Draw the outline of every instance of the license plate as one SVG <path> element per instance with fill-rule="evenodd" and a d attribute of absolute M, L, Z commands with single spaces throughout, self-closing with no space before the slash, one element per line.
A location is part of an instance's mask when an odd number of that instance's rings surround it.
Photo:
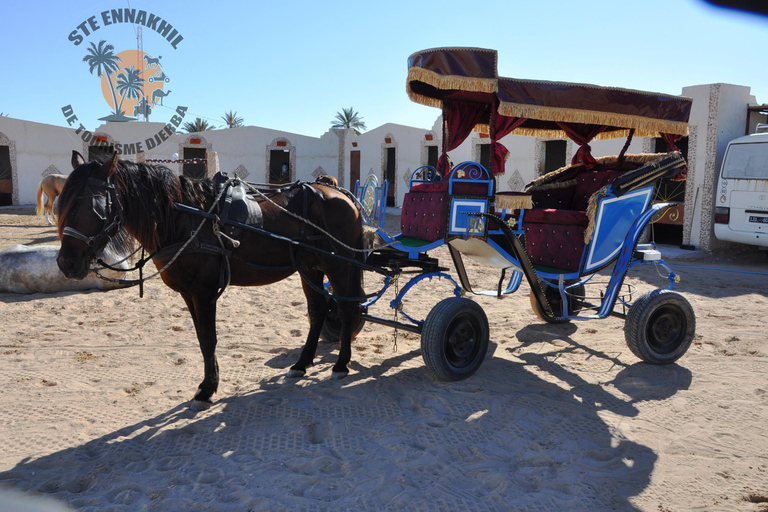
<path fill-rule="evenodd" d="M 754 223 L 763 223 L 768 224 L 768 217 L 756 216 L 749 216 L 749 222 Z"/>

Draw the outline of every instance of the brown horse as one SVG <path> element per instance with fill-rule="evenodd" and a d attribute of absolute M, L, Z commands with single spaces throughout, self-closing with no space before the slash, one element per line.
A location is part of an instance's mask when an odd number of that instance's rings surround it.
<path fill-rule="evenodd" d="M 68 176 L 60 174 L 51 174 L 42 179 L 38 187 L 37 194 L 37 200 L 36 215 L 44 215 L 49 225 L 53 225 L 51 217 L 55 218 L 53 210 L 55 198 L 61 194 Z M 43 206 L 42 197 L 45 193 L 45 203 Z"/>
<path fill-rule="evenodd" d="M 119 160 L 116 154 L 104 162 L 85 163 L 79 153 L 73 152 L 73 171 L 60 197 L 59 234 L 62 244 L 57 260 L 58 266 L 67 277 L 81 280 L 87 273 L 95 256 L 121 224 L 151 254 L 158 269 L 171 262 L 161 274 L 164 283 L 182 296 L 190 311 L 204 360 L 205 376 L 194 397 L 195 402 L 208 402 L 217 389 L 219 378 L 216 357 L 216 303 L 224 285 L 255 286 L 277 282 L 299 271 L 308 305 L 310 329 L 299 359 L 290 369 L 288 378 L 302 377 L 313 361 L 328 308 L 327 296 L 323 291 L 323 280 L 326 275 L 336 296 L 341 319 L 341 344 L 338 359 L 333 368 L 333 379 L 347 376 L 351 352 L 352 325 L 360 320 L 362 294 L 362 271 L 357 262 L 364 259 L 361 215 L 351 199 L 341 191 L 319 184 L 295 184 L 281 190 L 264 193 L 258 200 L 263 220 L 263 232 L 240 228 L 233 232 L 223 225 L 220 232 L 212 219 L 203 215 L 215 211 L 218 195 L 215 179 L 195 181 L 174 174 L 165 167 Z M 195 231 L 193 243 L 181 249 Z M 237 238 L 240 244 L 233 244 L 229 236 Z"/>

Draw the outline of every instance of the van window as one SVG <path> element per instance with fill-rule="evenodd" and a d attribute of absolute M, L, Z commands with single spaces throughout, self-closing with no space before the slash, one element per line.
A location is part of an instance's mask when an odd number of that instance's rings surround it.
<path fill-rule="evenodd" d="M 724 178 L 743 179 L 768 179 L 768 143 L 747 143 L 743 144 L 731 144 L 727 153 L 722 173 Z"/>

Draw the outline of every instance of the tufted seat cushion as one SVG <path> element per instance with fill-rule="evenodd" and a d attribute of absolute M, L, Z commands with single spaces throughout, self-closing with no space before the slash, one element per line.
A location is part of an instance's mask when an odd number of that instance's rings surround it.
<path fill-rule="evenodd" d="M 403 236 L 420 239 L 431 242 L 444 238 L 447 224 L 448 204 L 447 186 L 445 191 L 439 191 L 425 192 L 423 189 L 419 191 L 412 190 L 405 194 L 401 215 L 401 232 Z M 434 184 L 426 184 L 430 187 Z"/>
<path fill-rule="evenodd" d="M 585 212 L 569 210 L 541 209 L 526 210 L 523 222 L 525 233 L 526 250 L 534 264 L 570 271 L 578 271 L 584 247 L 584 232 L 588 222 L 588 218 Z"/>

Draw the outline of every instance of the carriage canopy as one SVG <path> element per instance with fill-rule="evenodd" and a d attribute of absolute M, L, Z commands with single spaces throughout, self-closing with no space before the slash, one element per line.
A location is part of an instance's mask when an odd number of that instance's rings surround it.
<path fill-rule="evenodd" d="M 498 77 L 497 52 L 491 49 L 471 48 L 436 48 L 413 53 L 408 60 L 407 90 L 410 98 L 418 103 L 443 109 L 443 154 L 439 166 L 443 171 L 448 164 L 445 153 L 454 149 L 474 130 L 489 134 L 494 148 L 492 154 L 492 170 L 498 173 L 507 155 L 506 149 L 497 141 L 509 133 L 550 138 L 569 137 L 581 146 L 573 160 L 589 163 L 592 159 L 588 144 L 592 140 L 626 137 L 630 134 L 649 137 L 663 137 L 670 142 L 688 133 L 687 125 L 692 101 L 686 97 L 596 85 Z"/>

